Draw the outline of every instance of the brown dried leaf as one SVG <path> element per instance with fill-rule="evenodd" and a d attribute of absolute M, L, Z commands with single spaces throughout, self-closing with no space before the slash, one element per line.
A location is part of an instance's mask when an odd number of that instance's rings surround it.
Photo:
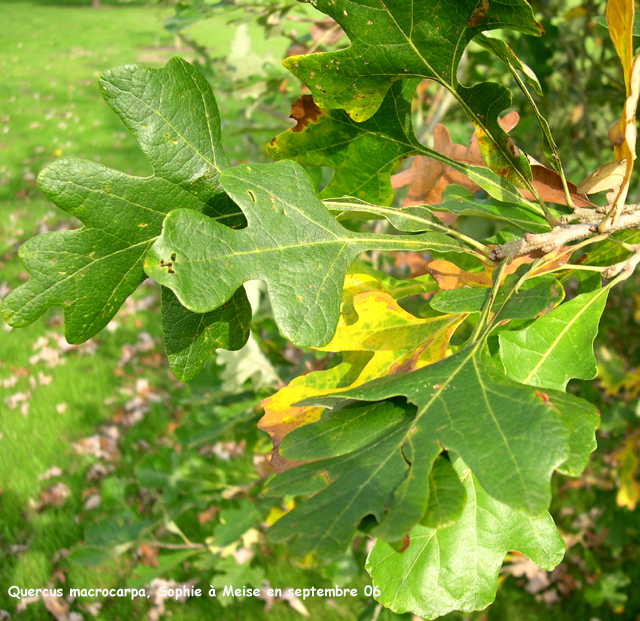
<path fill-rule="evenodd" d="M 547 202 L 566 205 L 566 202 L 561 178 L 558 173 L 533 160 L 531 167 L 533 178 L 532 184 L 542 199 Z M 571 197 L 575 206 L 582 207 L 596 207 L 573 183 L 567 182 Z M 525 190 L 519 190 L 525 199 L 534 200 L 533 195 Z"/>
<path fill-rule="evenodd" d="M 428 263 L 427 268 L 428 272 L 436 281 L 440 289 L 445 290 L 450 290 L 459 288 L 464 286 L 479 287 L 487 287 L 491 286 L 491 278 L 490 273 L 486 271 L 474 273 L 467 272 L 450 262 L 445 260 L 435 260 Z"/>
<path fill-rule="evenodd" d="M 48 469 L 42 474 L 38 476 L 38 481 L 40 481 L 61 476 L 63 472 L 60 468 L 56 466 L 52 466 L 52 467 Z"/>
<path fill-rule="evenodd" d="M 412 252 L 389 252 L 390 256 L 394 259 L 396 267 L 407 267 L 409 270 L 409 277 L 414 278 L 429 273 L 427 268 L 428 262 L 420 253 Z"/>
<path fill-rule="evenodd" d="M 445 260 L 433 260 L 426 265 L 429 273 L 436 281 L 440 289 L 445 290 L 457 289 L 464 286 L 477 287 L 488 287 L 492 285 L 491 275 L 492 269 L 487 267 L 481 272 L 468 272 Z M 525 255 L 518 256 L 507 266 L 504 272 L 505 277 L 515 272 L 520 265 L 532 263 L 536 259 L 547 256 L 549 260 L 536 267 L 531 273 L 532 277 L 552 271 L 568 263 L 574 248 L 568 246 L 564 246 L 557 250 L 554 255 L 550 256 L 542 250 L 537 250 Z"/>
<path fill-rule="evenodd" d="M 442 202 L 442 193 L 449 184 L 456 184 L 474 193 L 481 189 L 465 175 L 441 163 L 424 156 L 415 156 L 410 168 L 391 177 L 392 185 L 395 189 L 409 184 L 409 189 L 402 206 L 410 206 L 422 204 L 436 205 Z M 448 129 L 443 125 L 437 124 L 434 129 L 434 150 L 452 159 L 469 165 L 486 167 L 479 148 L 477 135 L 474 131 L 468 147 L 452 143 Z M 544 201 L 561 204 L 566 204 L 561 178 L 556 172 L 533 160 L 532 162 L 533 186 Z M 574 205 L 585 207 L 595 207 L 593 203 L 579 193 L 575 185 L 568 183 Z M 517 125 L 520 116 L 515 112 L 511 112 L 499 120 L 501 126 L 507 133 Z M 436 213 L 447 225 L 455 221 L 455 214 Z M 533 199 L 532 193 L 519 189 L 524 198 Z"/>
<path fill-rule="evenodd" d="M 610 162 L 600 167 L 584 179 L 578 186 L 579 192 L 586 194 L 593 194 L 604 191 L 612 190 L 617 192 L 623 183 L 626 169 L 626 160 Z"/>
<path fill-rule="evenodd" d="M 215 516 L 219 511 L 219 507 L 215 506 L 212 506 L 207 509 L 198 513 L 197 516 L 198 521 L 201 525 L 206 523 L 212 521 Z"/>
<path fill-rule="evenodd" d="M 158 567 L 158 562 L 157 558 L 158 552 L 158 548 L 142 543 L 138 548 L 138 552 L 142 565 L 149 567 Z"/>
<path fill-rule="evenodd" d="M 614 218 L 623 211 L 628 193 L 631 177 L 634 167 L 636 156 L 636 143 L 637 139 L 636 116 L 637 107 L 640 97 L 640 54 L 634 59 L 631 69 L 628 85 L 629 93 L 624 105 L 620 122 L 609 133 L 609 137 L 613 145 L 616 158 L 620 163 L 625 162 L 624 176 L 621 185 L 611 203 L 611 210 L 615 213 Z"/>
<path fill-rule="evenodd" d="M 296 126 L 292 128 L 292 132 L 301 132 L 310 122 L 317 123 L 318 118 L 322 113 L 322 111 L 314 102 L 312 95 L 306 93 L 294 101 L 291 107 L 290 117 L 297 122 Z M 272 139 L 272 144 L 276 139 L 276 138 Z"/>
<path fill-rule="evenodd" d="M 63 483 L 59 483 L 48 488 L 40 493 L 40 501 L 36 502 L 31 499 L 29 501 L 32 508 L 36 511 L 40 511 L 47 506 L 52 505 L 62 507 L 65 503 L 67 498 L 71 496 L 71 492 L 68 486 Z"/>
<path fill-rule="evenodd" d="M 512 562 L 504 566 L 503 572 L 509 573 L 515 577 L 527 577 L 526 591 L 532 594 L 538 593 L 550 586 L 551 582 L 548 572 L 540 568 L 523 555 L 516 553 L 511 554 L 514 558 Z"/>
<path fill-rule="evenodd" d="M 54 616 L 57 621 L 69 621 L 69 605 L 64 598 L 55 596 L 46 596 L 42 595 L 42 600 L 47 611 Z"/>

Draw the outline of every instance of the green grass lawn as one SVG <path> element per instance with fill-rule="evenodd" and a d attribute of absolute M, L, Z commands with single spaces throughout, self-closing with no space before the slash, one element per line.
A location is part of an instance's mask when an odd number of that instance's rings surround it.
<path fill-rule="evenodd" d="M 0 607 L 13 613 L 17 600 L 7 597 L 8 586 L 41 587 L 56 581 L 55 570 L 63 564 L 68 586 L 110 586 L 123 584 L 131 569 L 125 560 L 114 561 L 95 569 L 64 563 L 64 553 L 82 538 L 83 526 L 94 519 L 95 510 L 84 509 L 87 491 L 104 495 L 105 481 L 126 481 L 132 472 L 133 448 L 116 463 L 116 472 L 95 489 L 85 476 L 94 459 L 73 449 L 72 443 L 98 432 L 100 423 L 113 424 L 113 415 L 130 397 L 120 391 L 134 390 L 136 380 L 143 380 L 167 394 L 168 404 L 155 405 L 134 435 L 152 444 L 170 422 L 174 386 L 161 354 L 158 290 L 154 287 L 142 287 L 135 299 L 155 296 L 148 310 L 120 313 L 115 332 L 106 331 L 94 339 L 93 346 L 62 354 L 56 367 L 29 358 L 41 352 L 45 338 L 51 351 L 60 351 L 61 311 L 53 311 L 28 328 L 10 331 L 0 319 Z M 28 277 L 17 261 L 17 247 L 34 233 L 78 224 L 42 196 L 34 183 L 39 170 L 57 158 L 71 156 L 92 159 L 131 174 L 146 175 L 153 172 L 130 135 L 101 98 L 96 79 L 104 69 L 133 62 L 158 67 L 176 53 L 191 58 L 184 50 L 175 51 L 175 39 L 160 26 L 168 10 L 141 6 L 104 6 L 98 10 L 66 3 L 9 2 L 1 5 L 3 28 L 0 49 L 0 292 L 14 288 Z M 137 343 L 142 330 L 155 339 L 146 363 L 116 367 L 124 346 Z M 112 599 L 104 605 L 98 619 L 141 618 L 147 604 Z M 236 27 L 208 23 L 192 34 L 214 40 L 218 53 L 226 53 Z M 62 482 L 71 490 L 63 507 L 32 508 L 43 490 Z M 47 616 L 42 603 L 35 603 L 20 614 L 20 619 L 41 619 Z M 178 606 L 175 618 L 193 618 L 203 612 Z M 63 471 L 60 476 L 39 480 L 53 466 Z M 234 109 L 225 113 L 233 119 Z M 260 605 L 254 611 L 262 617 Z"/>

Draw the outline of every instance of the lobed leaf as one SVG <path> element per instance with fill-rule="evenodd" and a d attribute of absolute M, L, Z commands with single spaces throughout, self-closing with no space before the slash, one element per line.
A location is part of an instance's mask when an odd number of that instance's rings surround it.
<path fill-rule="evenodd" d="M 132 65 L 109 70 L 100 78 L 104 99 L 129 128 L 155 170 L 151 177 L 133 177 L 93 162 L 77 159 L 60 159 L 40 173 L 38 183 L 44 194 L 62 209 L 80 220 L 84 226 L 78 230 L 49 233 L 35 237 L 21 247 L 19 256 L 32 278 L 6 297 L 3 306 L 3 318 L 13 327 L 22 327 L 31 323 L 52 307 L 59 306 L 64 309 L 66 339 L 71 343 L 79 343 L 93 336 L 106 326 L 125 300 L 146 277 L 143 268 L 144 255 L 159 234 L 166 214 L 178 207 L 204 213 L 227 226 L 242 226 L 245 218 L 219 187 L 219 174 L 228 164 L 220 142 L 220 121 L 215 99 L 208 84 L 195 68 L 182 59 L 174 58 L 159 70 Z M 206 319 L 227 325 L 228 336 L 219 338 L 222 347 L 237 347 L 246 332 L 248 303 L 239 293 L 235 304 L 240 314 L 230 318 L 228 309 Z M 198 335 L 185 332 L 185 325 L 197 325 L 198 321 L 193 317 L 181 327 L 182 337 L 197 339 Z M 240 336 L 230 337 L 231 326 L 244 325 Z M 190 375 L 203 360 L 196 360 L 192 351 Z M 176 367 L 176 375 L 181 376 L 182 370 Z M 165 326 L 172 320 L 165 316 Z"/>
<path fill-rule="evenodd" d="M 265 413 L 258 426 L 270 434 L 274 447 L 272 463 L 277 472 L 290 467 L 292 463 L 284 461 L 277 451 L 282 438 L 297 427 L 318 420 L 322 409 L 293 405 L 303 399 L 345 390 L 382 376 L 421 367 L 445 356 L 450 338 L 465 316 L 450 315 L 426 320 L 417 318 L 402 309 L 388 291 L 395 292 L 397 298 L 416 292 L 399 287 L 392 282 L 382 283 L 374 276 L 360 272 L 365 266 L 353 266 L 346 277 L 341 304 L 339 321 L 333 340 L 321 350 L 342 354 L 342 362 L 329 370 L 313 372 L 297 378 L 261 403 Z M 433 288 L 430 282 L 423 290 Z"/>
<path fill-rule="evenodd" d="M 332 179 L 318 196 L 325 198 L 352 196 L 382 205 L 389 205 L 394 197 L 389 174 L 399 161 L 422 150 L 414 138 L 411 120 L 411 101 L 417 82 L 413 80 L 394 84 L 389 90 L 376 115 L 362 123 L 355 123 L 344 111 L 321 109 L 315 104 L 311 95 L 304 95 L 292 105 L 292 117 L 298 121 L 298 125 L 274 138 L 266 148 L 267 154 L 276 160 L 291 159 L 303 165 L 331 167 L 335 170 Z"/>
<path fill-rule="evenodd" d="M 520 186 L 527 187 L 531 172 L 527 161 L 498 123 L 498 115 L 512 104 L 509 90 L 500 84 L 485 82 L 467 88 L 457 81 L 457 68 L 467 44 L 482 31 L 511 28 L 531 35 L 541 35 L 542 29 L 535 20 L 530 5 L 524 0 L 480 4 L 475 0 L 458 0 L 454 3 L 443 3 L 433 0 L 408 5 L 404 0 L 388 0 L 379 3 L 368 0 L 317 0 L 315 6 L 338 22 L 352 41 L 351 47 L 341 51 L 290 57 L 284 64 L 308 86 L 320 107 L 344 109 L 354 120 L 361 122 L 371 118 L 380 107 L 391 85 L 398 80 L 424 78 L 435 80 L 451 91 L 477 129 L 484 159 L 491 169 Z"/>
<path fill-rule="evenodd" d="M 414 424 L 417 431 L 424 430 L 432 440 L 439 441 L 444 449 L 457 452 L 470 467 L 487 492 L 503 503 L 533 515 L 539 515 L 550 505 L 550 475 L 568 459 L 572 437 L 585 423 L 584 418 L 595 413 L 595 408 L 575 397 L 554 391 L 542 393 L 535 388 L 516 383 L 499 372 L 490 360 L 478 356 L 475 349 L 462 350 L 450 357 L 413 372 L 382 378 L 337 395 L 307 400 L 303 405 L 330 405 L 349 399 L 372 401 L 403 396 L 419 408 Z M 592 443 L 575 443 L 581 454 L 588 456 Z"/>
<path fill-rule="evenodd" d="M 235 231 L 194 210 L 175 210 L 166 217 L 162 234 L 147 254 L 145 268 L 148 275 L 161 284 L 172 289 L 182 304 L 194 312 L 208 312 L 224 304 L 244 282 L 254 279 L 266 280 L 276 323 L 284 335 L 297 346 L 323 346 L 333 337 L 338 320 L 340 299 L 344 278 L 350 263 L 361 252 L 372 249 L 393 250 L 438 250 L 444 252 L 466 252 L 466 247 L 443 234 L 429 233 L 413 236 L 391 236 L 355 233 L 340 225 L 316 197 L 307 174 L 301 166 L 290 160 L 266 165 L 240 166 L 224 170 L 219 178 L 224 189 L 242 209 L 248 221 L 248 228 Z"/>
<path fill-rule="evenodd" d="M 394 491 L 406 476 L 408 467 L 400 449 L 412 419 L 413 407 L 399 402 L 386 401 L 381 403 L 350 406 L 326 414 L 320 422 L 302 427 L 289 434 L 283 441 L 281 450 L 286 458 L 296 460 L 315 460 L 282 473 L 268 485 L 266 494 L 270 496 L 316 494 L 279 519 L 270 529 L 268 535 L 271 540 L 277 542 L 287 541 L 291 553 L 298 557 L 310 555 L 322 562 L 331 562 L 341 557 L 347 549 L 360 522 L 367 516 L 372 516 L 378 521 L 382 520 L 385 510 L 392 503 Z M 336 440 L 338 457 L 326 457 L 335 454 L 332 443 L 314 442 L 315 437 Z"/>
<path fill-rule="evenodd" d="M 203 364 L 216 349 L 222 348 L 236 351 L 242 349 L 249 337 L 251 318 L 251 308 L 248 302 L 244 288 L 238 289 L 228 303 L 209 313 L 199 314 L 187 310 L 179 302 L 171 290 L 162 287 L 162 318 L 164 337 L 164 343 L 170 367 L 176 378 L 182 381 L 193 379 L 201 369 Z"/>
<path fill-rule="evenodd" d="M 607 298 L 609 287 L 604 287 L 578 296 L 539 318 L 531 325 L 523 330 L 513 332 L 505 331 L 500 333 L 500 356 L 506 372 L 509 377 L 524 384 L 564 391 L 570 378 L 592 379 L 597 375 L 596 361 L 593 352 L 593 343 L 597 334 L 598 326 Z"/>
<path fill-rule="evenodd" d="M 452 527 L 435 529 L 419 525 L 412 530 L 409 547 L 400 554 L 383 541 L 377 541 L 368 557 L 366 567 L 382 594 L 376 599 L 396 613 L 411 612 L 425 619 L 433 619 L 455 610 L 469 612 L 486 608 L 495 598 L 499 571 L 506 553 L 512 550 L 519 551 L 543 569 L 551 570 L 563 559 L 564 543 L 548 513 L 535 517 L 528 516 L 498 501 L 485 491 L 476 477 L 459 457 L 452 462 L 458 476 L 463 479 L 467 502 L 460 518 Z"/>

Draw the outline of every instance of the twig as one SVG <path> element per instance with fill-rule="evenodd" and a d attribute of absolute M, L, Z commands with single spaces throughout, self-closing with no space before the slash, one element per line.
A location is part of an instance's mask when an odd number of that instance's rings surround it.
<path fill-rule="evenodd" d="M 640 262 L 640 246 L 636 246 L 635 252 L 629 257 L 623 261 L 608 267 L 603 273 L 603 277 L 608 280 L 614 278 L 619 275 L 622 276 L 621 280 L 629 277 Z"/>
<path fill-rule="evenodd" d="M 613 225 L 612 221 L 604 222 L 609 217 L 594 213 L 589 222 L 583 222 L 576 224 L 566 224 L 555 227 L 552 231 L 540 234 L 527 233 L 519 240 L 505 243 L 494 248 L 490 256 L 492 260 L 497 262 L 507 257 L 511 260 L 516 257 L 526 255 L 537 250 L 549 253 L 573 241 L 586 238 L 592 235 L 598 235 L 598 239 L 603 239 L 615 231 L 636 228 L 640 227 L 640 210 L 622 214 Z"/>

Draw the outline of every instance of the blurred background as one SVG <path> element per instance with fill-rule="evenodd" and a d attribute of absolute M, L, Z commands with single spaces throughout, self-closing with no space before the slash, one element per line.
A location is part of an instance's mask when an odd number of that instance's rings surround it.
<path fill-rule="evenodd" d="M 217 353 L 195 381 L 182 385 L 170 374 L 162 348 L 159 288 L 147 280 L 102 333 L 79 347 L 64 342 L 61 311 L 53 311 L 27 329 L 12 330 L 0 320 L 0 618 L 78 620 L 83 619 L 302 619 L 389 620 L 398 618 L 361 594 L 369 581 L 363 569 L 368 540 L 359 537 L 342 560 L 328 567 L 293 566 L 284 547 L 265 543 L 265 531 L 292 505 L 293 499 L 267 500 L 260 493 L 271 472 L 268 460 L 271 447 L 267 435 L 257 430 L 258 402 L 299 374 L 331 365 L 331 355 L 293 348 L 277 332 L 262 288 L 252 287 L 253 337 L 243 351 Z M 289 0 L 152 1 L 98 0 L 0 0 L 0 300 L 28 277 L 16 258 L 19 245 L 35 234 L 78 227 L 78 222 L 51 204 L 36 188 L 37 172 L 59 157 L 83 157 L 134 175 L 150 175 L 151 168 L 118 118 L 102 100 L 96 79 L 107 68 L 132 62 L 158 68 L 176 54 L 196 63 L 211 83 L 221 111 L 224 148 L 233 164 L 268 160 L 263 145 L 290 126 L 289 108 L 305 89 L 280 65 L 284 56 L 341 48 L 349 43 L 339 26 L 309 5 Z M 600 373 L 594 382 L 573 382 L 569 389 L 598 404 L 602 413 L 599 447 L 581 480 L 555 475 L 552 512 L 569 548 L 563 563 L 551 573 L 540 570 L 520 555 L 507 556 L 495 604 L 487 611 L 470 615 L 450 614 L 447 619 L 586 620 L 640 620 L 640 509 L 639 445 L 640 441 L 640 293 L 637 276 L 612 291 L 596 345 Z M 568 178 L 575 183 L 612 158 L 606 133 L 624 101 L 624 80 L 603 20 L 605 0 L 536 0 L 533 4 L 547 33 L 541 40 L 502 32 L 519 57 L 538 75 L 544 95 L 535 99 L 551 126 Z M 208 592 L 210 586 L 326 587 L 335 584 L 359 589 L 359 598 L 319 600 L 200 597 L 177 602 L 161 598 L 157 589 L 187 584 Z M 511 133 L 519 147 L 543 162 L 537 124 L 504 65 L 472 43 L 461 65 L 462 83 L 491 79 L 510 85 L 521 120 Z M 467 144 L 472 134 L 469 123 L 440 89 L 424 82 L 413 99 L 415 132 L 429 147 L 434 124 L 445 123 L 456 143 Z M 6 591 L 11 584 L 24 588 L 147 588 L 150 599 L 102 598 L 9 598 Z M 377 267 L 402 278 L 420 273 L 424 258 L 376 257 Z M 329 181 L 331 169 L 309 169 L 319 189 Z M 472 231 L 475 221 L 461 219 L 456 225 Z M 640 198 L 639 175 L 633 200 Z"/>

